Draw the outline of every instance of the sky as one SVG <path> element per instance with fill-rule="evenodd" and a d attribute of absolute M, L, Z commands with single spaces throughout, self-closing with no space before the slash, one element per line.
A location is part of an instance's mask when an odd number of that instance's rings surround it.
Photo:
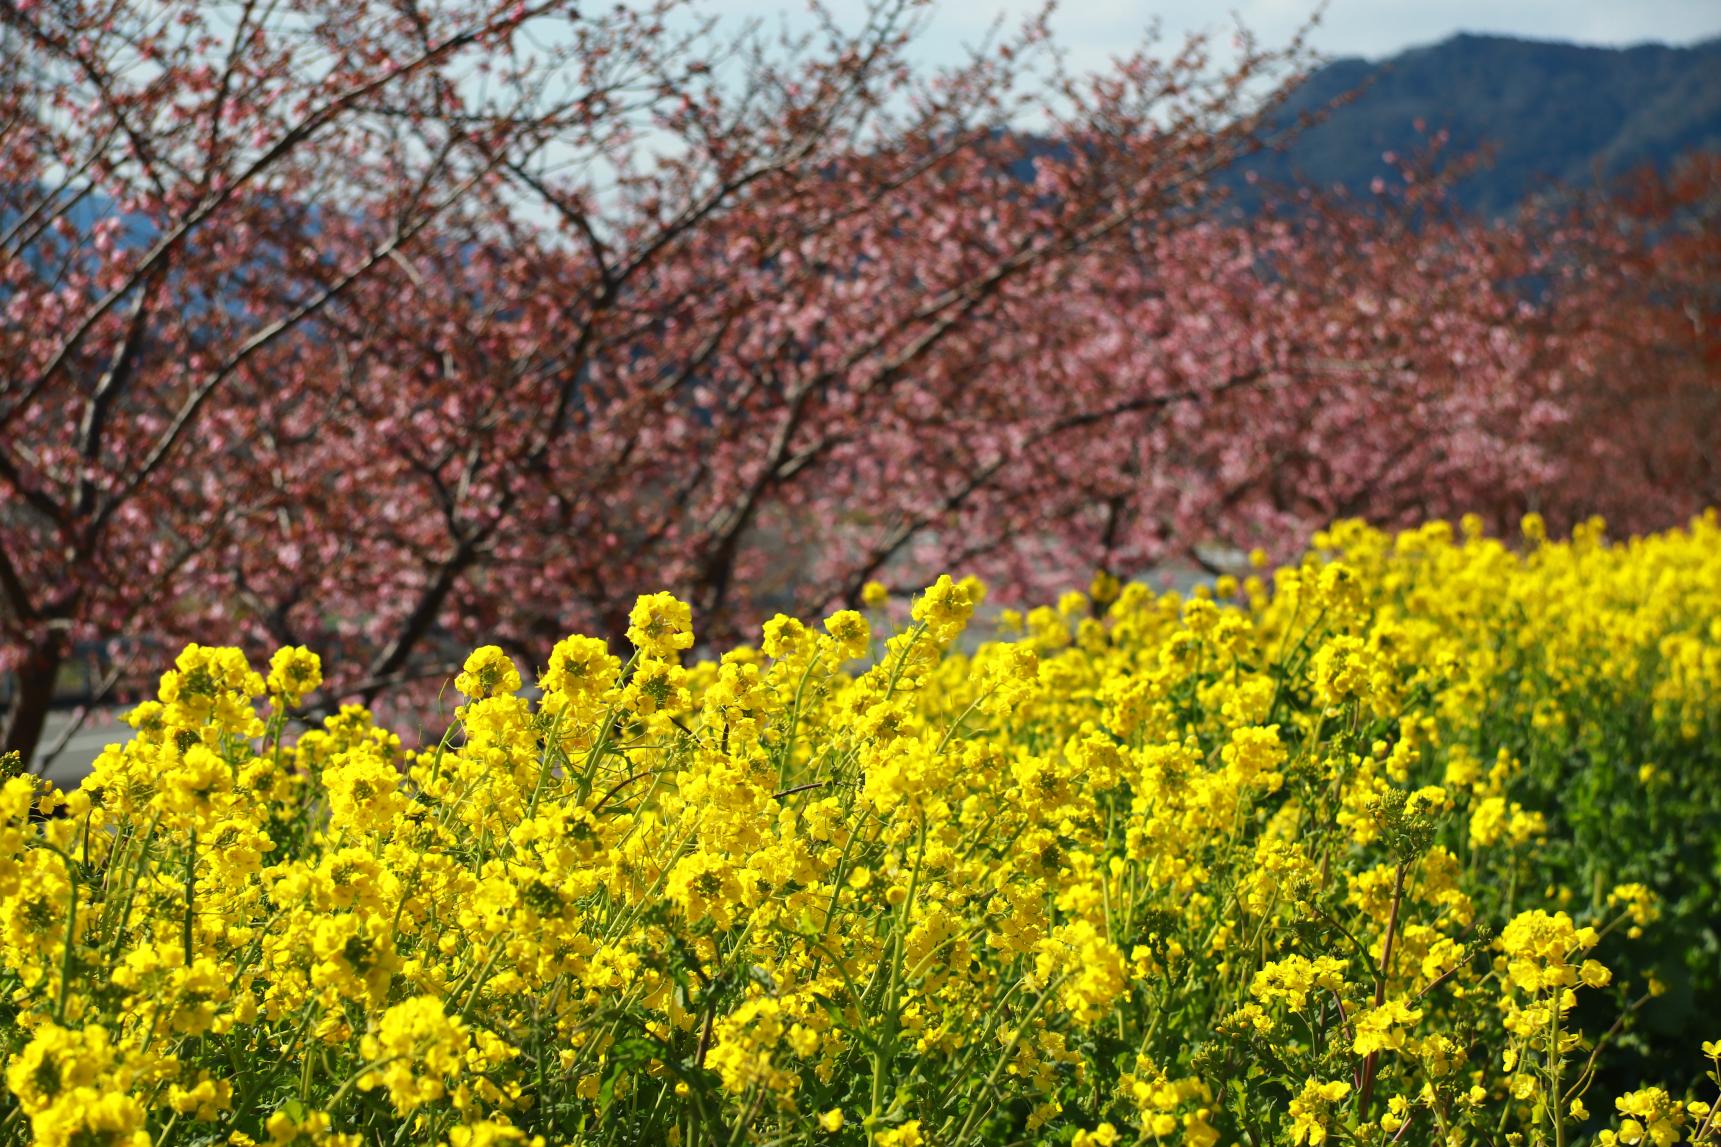
<path fill-rule="evenodd" d="M 1681 45 L 1721 35 L 1721 0 L 1331 0 L 1311 42 L 1326 56 L 1384 57 L 1409 47 L 1431 44 L 1463 31 L 1616 46 L 1652 41 Z M 1156 16 L 1170 42 L 1193 30 L 1225 31 L 1233 27 L 1233 13 L 1267 45 L 1286 41 L 1314 10 L 1314 0 L 1061 0 L 1052 25 L 1077 71 L 1098 67 L 1125 46 L 1133 46 Z M 941 0 L 919 50 L 928 63 L 957 59 L 964 44 L 978 40 L 1001 13 L 1008 19 L 1038 10 L 1042 0 Z M 774 17 L 803 7 L 797 0 L 709 0 L 709 9 L 727 15 Z M 843 12 L 846 0 L 829 0 L 836 11 Z"/>

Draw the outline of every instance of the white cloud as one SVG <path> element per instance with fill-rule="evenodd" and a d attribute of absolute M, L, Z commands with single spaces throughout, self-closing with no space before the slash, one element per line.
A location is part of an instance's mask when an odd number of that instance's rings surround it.
<path fill-rule="evenodd" d="M 1615 46 L 1651 41 L 1682 45 L 1721 34 L 1721 3 L 1716 0 L 1332 0 L 1311 40 L 1325 55 L 1382 57 L 1409 47 L 1433 43 L 1462 31 Z M 1237 17 L 1267 44 L 1285 41 L 1309 18 L 1314 6 L 1307 0 L 1063 0 L 1052 24 L 1076 67 L 1095 67 L 1134 45 L 1157 17 L 1169 41 L 1177 42 L 1189 31 L 1228 33 Z M 998 15 L 1014 22 L 1039 9 L 1041 0 L 942 0 L 919 50 L 925 60 L 942 61 L 958 58 L 963 43 L 976 41 Z M 794 0 L 708 0 L 708 9 L 726 15 L 796 18 L 804 6 Z M 858 0 L 832 0 L 839 13 Z"/>

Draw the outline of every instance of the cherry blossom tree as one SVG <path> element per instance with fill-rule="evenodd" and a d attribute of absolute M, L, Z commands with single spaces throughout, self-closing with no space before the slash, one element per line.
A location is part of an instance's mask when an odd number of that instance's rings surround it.
<path fill-rule="evenodd" d="M 691 598 L 705 635 L 731 636 L 769 611 L 851 601 L 871 577 L 909 584 L 939 569 L 979 570 L 1020 594 L 1084 578 L 1096 565 L 1127 575 L 1211 543 L 1291 545 L 1339 513 L 1391 519 L 1481 509 L 1503 520 L 1558 487 L 1578 439 L 1567 394 L 1593 331 L 1523 284 L 1580 278 L 1582 244 L 1465 219 L 1440 204 L 1437 180 L 1405 179 L 1367 205 L 1304 194 L 1248 219 L 1229 211 L 1214 181 L 1241 158 L 1294 132 L 1276 113 L 1311 61 L 1303 44 L 1146 44 L 1095 76 L 1066 73 L 1042 18 L 998 34 L 948 69 L 912 63 L 925 5 L 903 0 L 817 11 L 810 34 L 727 28 L 677 0 L 592 14 L 565 3 L 65 0 L 0 8 L 0 252 L 0 667 L 14 678 L 4 746 L 33 748 L 61 665 L 77 643 L 104 642 L 116 683 L 184 641 L 311 646 L 334 670 L 327 696 L 419 703 L 464 646 L 497 639 L 530 665 L 570 629 L 619 634 L 635 593 L 666 586 Z"/>
<path fill-rule="evenodd" d="M 1564 309 L 1568 326 L 1587 335 L 1567 374 L 1569 418 L 1553 452 L 1568 462 L 1566 480 L 1547 497 L 1554 512 L 1567 520 L 1598 512 L 1627 529 L 1677 521 L 1721 504 L 1721 154 L 1698 152 L 1665 171 L 1641 169 L 1611 189 L 1579 199 L 1563 221 L 1563 245 L 1573 251 Z"/>
<path fill-rule="evenodd" d="M 600 150 L 616 129 L 590 108 L 657 101 L 678 45 L 652 13 L 616 12 L 597 25 L 578 22 L 564 4 L 119 3 L 66 1 L 0 7 L 0 296 L 6 309 L 0 339 L 0 664 L 17 678 L 0 742 L 24 750 L 35 744 L 60 663 L 73 639 L 242 631 L 248 591 L 223 556 L 234 545 L 271 545 L 284 503 L 323 496 L 319 483 L 291 489 L 296 473 L 338 469 L 298 379 L 330 353 L 327 319 L 350 309 L 360 285 L 399 278 L 408 252 L 506 221 L 497 206 L 510 151 L 537 148 L 551 130 L 571 152 Z M 564 40 L 545 50 L 529 37 L 543 26 L 566 28 Z"/>

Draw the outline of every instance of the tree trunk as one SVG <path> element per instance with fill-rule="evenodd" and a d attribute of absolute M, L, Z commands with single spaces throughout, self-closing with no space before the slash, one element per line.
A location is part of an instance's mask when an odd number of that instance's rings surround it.
<path fill-rule="evenodd" d="M 17 689 L 5 711 L 0 716 L 0 752 L 19 751 L 27 766 L 39 744 L 55 687 L 56 678 L 64 657 L 62 643 L 51 638 L 31 648 L 16 672 Z"/>

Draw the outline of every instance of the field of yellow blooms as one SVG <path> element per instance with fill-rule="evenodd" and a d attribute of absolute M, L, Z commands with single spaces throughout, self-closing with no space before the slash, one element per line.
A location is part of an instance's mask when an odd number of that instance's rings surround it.
<path fill-rule="evenodd" d="M 690 610 L 665 593 L 639 599 L 625 651 L 577 636 L 556 645 L 527 700 L 520 668 L 492 646 L 474 652 L 454 686 L 465 699 L 440 743 L 412 751 L 358 707 L 302 731 L 291 714 L 322 677 L 313 653 L 283 649 L 259 675 L 236 649 L 188 647 L 78 791 L 60 795 L 16 774 L 0 790 L 0 1143 L 81 1144 L 869 1144 L 1660 1144 L 1721 1142 L 1713 1108 L 1721 1059 L 1721 525 L 1712 513 L 1679 532 L 1610 544 L 1597 522 L 1556 543 L 1531 518 L 1512 545 L 1440 523 L 1394 535 L 1342 522 L 1298 565 L 1180 597 L 1099 577 L 1090 591 L 1000 623 L 1000 637 L 965 654 L 955 646 L 984 590 L 945 578 L 905 603 L 869 586 L 867 612 L 767 623 L 760 643 L 690 667 Z"/>

